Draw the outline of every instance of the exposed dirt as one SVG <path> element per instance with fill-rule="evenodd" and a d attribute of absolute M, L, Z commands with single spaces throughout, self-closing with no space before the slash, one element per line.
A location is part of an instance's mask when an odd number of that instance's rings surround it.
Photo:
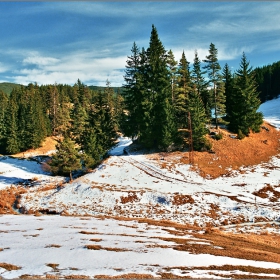
<path fill-rule="evenodd" d="M 57 137 L 47 137 L 40 147 L 36 149 L 31 149 L 24 152 L 21 152 L 17 154 L 14 154 L 13 157 L 27 158 L 28 157 L 31 155 L 33 156 L 40 155 L 45 155 L 49 153 L 50 151 L 54 151 L 58 142 L 57 139 L 58 141 Z"/>
<path fill-rule="evenodd" d="M 214 140 L 208 135 L 207 137 L 212 144 L 212 149 L 213 153 L 205 152 L 193 152 L 194 162 L 193 168 L 197 170 L 201 176 L 206 177 L 216 178 L 222 175 L 230 174 L 230 170 L 236 170 L 243 166 L 249 166 L 258 164 L 263 162 L 267 162 L 271 157 L 279 154 L 280 148 L 280 132 L 268 123 L 264 122 L 263 125 L 266 129 L 262 128 L 259 133 L 250 133 L 249 137 L 245 137 L 244 139 L 240 140 L 236 138 L 232 138 L 231 136 L 236 136 L 225 129 L 216 130 L 222 132 L 223 136 L 222 140 Z M 148 157 L 158 160 L 161 166 L 166 168 L 166 164 L 178 163 L 185 164 L 189 164 L 189 152 L 175 152 L 171 153 L 162 153 L 149 155 Z"/>
<path fill-rule="evenodd" d="M 16 214 L 14 208 L 18 208 L 20 203 L 20 196 L 21 194 L 26 192 L 25 188 L 12 186 L 9 188 L 8 188 L 0 190 L 0 214 Z"/>

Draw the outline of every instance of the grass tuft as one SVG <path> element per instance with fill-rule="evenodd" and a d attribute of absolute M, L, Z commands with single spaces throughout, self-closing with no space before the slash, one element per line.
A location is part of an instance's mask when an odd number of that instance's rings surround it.
<path fill-rule="evenodd" d="M 22 268 L 22 267 L 6 263 L 0 263 L 0 267 L 5 269 L 9 271 L 16 270 L 18 270 Z"/>

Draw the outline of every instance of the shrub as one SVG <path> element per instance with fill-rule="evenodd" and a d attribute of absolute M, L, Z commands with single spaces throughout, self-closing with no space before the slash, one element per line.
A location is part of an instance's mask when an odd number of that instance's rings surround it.
<path fill-rule="evenodd" d="M 219 133 L 215 135 L 215 139 L 217 140 L 221 140 L 223 138 L 223 134 L 224 133 L 220 132 Z"/>

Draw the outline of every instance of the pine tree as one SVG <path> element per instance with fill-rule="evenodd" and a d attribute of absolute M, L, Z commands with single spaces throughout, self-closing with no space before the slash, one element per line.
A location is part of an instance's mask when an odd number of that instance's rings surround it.
<path fill-rule="evenodd" d="M 178 132 L 177 131 L 177 127 L 174 118 L 173 108 L 168 99 L 166 98 L 162 101 L 165 103 L 161 105 L 162 109 L 160 112 L 160 116 L 166 121 L 162 124 L 161 132 L 162 138 L 160 142 L 160 147 L 165 150 L 176 140 Z"/>
<path fill-rule="evenodd" d="M 222 113 L 224 113 L 224 103 L 225 99 L 223 96 L 222 77 L 220 73 L 221 68 L 219 63 L 218 60 L 218 51 L 213 43 L 211 43 L 209 49 L 209 54 L 203 62 L 207 63 L 206 64 L 203 68 L 207 69 L 210 85 L 211 83 L 213 91 L 214 111 L 216 130 L 218 127 L 218 115 Z M 219 91 L 217 89 L 219 85 Z M 219 96 L 218 95 L 219 92 Z"/>
<path fill-rule="evenodd" d="M 88 121 L 88 115 L 85 108 L 79 103 L 77 103 L 78 104 L 75 104 L 73 110 L 72 108 L 71 116 L 72 124 L 71 129 L 71 133 L 73 138 L 77 144 L 81 144 L 82 139 L 82 135 L 83 135 L 87 125 Z"/>
<path fill-rule="evenodd" d="M 218 128 L 218 116 L 225 113 L 225 104 L 224 106 L 225 99 L 224 94 L 222 90 L 223 89 L 222 80 L 222 76 L 220 73 L 221 67 L 218 61 L 218 51 L 213 43 L 211 43 L 209 49 L 209 54 L 203 62 L 207 64 L 203 67 L 207 70 L 210 84 L 212 85 L 213 98 L 214 104 L 214 112 L 216 128 Z"/>
<path fill-rule="evenodd" d="M 126 63 L 127 63 L 124 78 L 125 82 L 124 89 L 125 107 L 127 116 L 126 120 L 123 124 L 123 129 L 125 134 L 134 138 L 139 136 L 140 127 L 141 109 L 141 102 L 140 79 L 140 56 L 139 49 L 134 41 L 131 51 L 132 52 L 131 56 L 128 56 Z"/>
<path fill-rule="evenodd" d="M 51 124 L 52 134 L 55 135 L 57 134 L 58 122 L 59 117 L 58 113 L 60 105 L 60 101 L 59 94 L 57 87 L 57 85 L 51 86 L 53 85 L 49 85 L 46 90 L 46 95 L 47 111 Z"/>
<path fill-rule="evenodd" d="M 4 144 L 5 130 L 4 120 L 5 118 L 5 112 L 8 105 L 8 97 L 1 89 L 0 91 L 0 101 L 1 99 L 0 106 L 0 153 L 4 152 Z"/>
<path fill-rule="evenodd" d="M 190 92 L 192 89 L 192 83 L 190 74 L 190 70 L 189 63 L 186 58 L 184 53 L 183 51 L 177 70 L 177 85 L 175 93 L 174 107 L 176 119 L 177 124 L 179 128 L 187 128 L 188 108 L 189 96 Z"/>
<path fill-rule="evenodd" d="M 197 91 L 193 90 L 190 94 L 189 105 L 189 109 L 191 120 L 192 137 L 194 150 L 201 150 L 204 146 L 205 148 L 206 140 L 205 136 L 207 132 L 206 127 L 206 123 L 207 119 L 205 111 L 203 102 L 200 96 Z"/>
<path fill-rule="evenodd" d="M 177 74 L 176 76 L 177 68 L 177 61 L 176 61 L 173 53 L 172 50 L 169 50 L 167 54 L 167 66 L 169 70 L 170 81 L 171 85 L 171 94 L 172 104 L 174 104 L 175 94 L 177 82 Z"/>
<path fill-rule="evenodd" d="M 71 182 L 72 180 L 72 172 L 81 169 L 81 157 L 78 151 L 75 147 L 75 142 L 71 140 L 67 137 L 65 137 L 57 146 L 57 153 L 53 156 L 51 161 L 50 164 L 51 170 L 54 174 L 65 175 L 69 175 L 70 179 Z"/>
<path fill-rule="evenodd" d="M 201 62 L 198 56 L 198 54 L 196 50 L 195 52 L 195 56 L 193 65 L 192 76 L 193 84 L 196 91 L 198 93 L 201 98 L 203 102 L 206 115 L 207 119 L 210 120 L 211 118 L 211 110 L 212 100 L 209 92 L 207 88 L 208 86 L 208 81 L 207 83 L 203 75 L 207 73 L 206 72 L 201 70 Z"/>
<path fill-rule="evenodd" d="M 5 112 L 4 124 L 5 130 L 4 139 L 5 152 L 9 154 L 14 154 L 19 152 L 20 150 L 20 144 L 18 130 L 18 109 L 17 96 L 16 89 L 14 89 L 11 93 L 9 97 L 9 100 L 8 105 Z"/>
<path fill-rule="evenodd" d="M 233 77 L 231 72 L 227 63 L 226 63 L 223 69 L 223 77 L 225 90 L 225 94 L 226 100 L 225 99 L 226 113 L 226 119 L 229 119 L 232 114 L 232 109 L 233 103 L 234 101 L 232 97 L 233 95 Z"/>
<path fill-rule="evenodd" d="M 263 121 L 263 114 L 257 111 L 261 103 L 258 96 L 257 87 L 254 75 L 252 68 L 248 65 L 250 64 L 246 57 L 244 51 L 240 63 L 240 68 L 236 72 L 236 77 L 234 85 L 233 98 L 234 102 L 231 115 L 229 119 L 230 123 L 230 129 L 239 134 L 242 139 L 242 135 L 248 136 L 251 130 L 254 132 L 260 132 L 260 127 Z"/>
<path fill-rule="evenodd" d="M 215 101 L 216 107 L 215 105 L 216 110 L 216 114 L 215 118 L 217 119 L 218 115 L 220 117 L 222 117 L 226 115 L 226 107 L 225 102 L 226 104 L 225 87 L 225 83 L 221 80 L 222 81 L 218 81 L 216 85 L 216 99 L 215 97 L 216 103 Z M 216 123 L 217 125 L 217 121 L 216 119 Z"/>
<path fill-rule="evenodd" d="M 70 133 L 71 121 L 72 123 L 71 116 L 71 109 L 72 105 L 70 103 L 64 102 L 58 107 L 58 110 L 56 114 L 57 118 L 57 120 L 55 132 L 56 135 L 61 135 L 63 136 L 68 135 L 68 137 Z"/>
<path fill-rule="evenodd" d="M 170 73 L 167 64 L 167 55 L 163 45 L 158 36 L 157 30 L 153 24 L 152 28 L 149 46 L 146 52 L 147 54 L 147 64 L 145 68 L 145 79 L 146 89 L 144 99 L 142 103 L 145 107 L 145 120 L 147 125 L 144 137 L 140 140 L 147 146 L 150 147 L 155 146 L 153 147 L 165 146 L 172 143 L 171 139 L 168 140 L 164 138 L 168 133 L 163 134 L 162 127 L 166 123 L 167 119 L 161 117 L 161 110 L 169 111 L 169 104 L 172 104 L 172 91 L 170 77 Z M 167 130 L 170 129 L 169 133 L 172 133 L 175 124 L 169 123 Z M 174 139 L 177 135 L 173 135 Z M 168 117 L 165 113 L 164 116 Z M 174 118 L 170 118 L 169 121 Z"/>

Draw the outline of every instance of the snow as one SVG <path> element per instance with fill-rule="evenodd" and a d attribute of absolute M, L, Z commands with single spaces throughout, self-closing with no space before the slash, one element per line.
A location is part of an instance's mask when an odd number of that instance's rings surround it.
<path fill-rule="evenodd" d="M 280 265 L 276 263 L 254 261 L 202 254 L 195 255 L 185 251 L 174 250 L 175 243 L 163 240 L 159 237 L 178 237 L 166 231 L 166 227 L 154 226 L 137 222 L 136 218 L 147 218 L 155 220 L 167 220 L 183 224 L 196 224 L 203 227 L 210 223 L 218 227 L 222 226 L 226 220 L 231 221 L 242 217 L 245 223 L 239 231 L 260 233 L 263 224 L 257 222 L 262 219 L 278 225 L 280 218 L 278 200 L 271 191 L 264 199 L 253 194 L 269 184 L 276 191 L 280 192 L 280 156 L 272 157 L 269 162 L 243 168 L 238 171 L 232 171 L 230 176 L 225 176 L 214 179 L 206 179 L 190 169 L 189 164 L 177 164 L 172 167 L 161 168 L 159 162 L 142 154 L 133 153 L 125 155 L 123 150 L 132 143 L 131 139 L 121 136 L 118 143 L 109 153 L 110 157 L 91 173 L 76 179 L 71 183 L 64 183 L 65 178 L 51 175 L 41 170 L 41 166 L 36 160 L 17 159 L 10 157 L 0 157 L 0 190 L 28 181 L 25 187 L 27 192 L 22 195 L 20 203 L 27 213 L 45 209 L 74 216 L 50 215 L 46 216 L 20 215 L 0 215 L 0 263 L 10 263 L 23 268 L 9 271 L 0 267 L 0 278 L 17 278 L 23 274 L 38 275 L 86 275 L 90 277 L 97 275 L 121 275 L 127 273 L 139 273 L 157 276 L 162 272 L 172 272 L 179 276 L 188 276 L 193 278 L 214 277 L 212 270 L 199 270 L 194 267 L 229 264 L 234 265 L 245 265 L 280 269 Z M 280 129 L 280 98 L 263 103 L 260 108 L 266 120 Z M 99 219 L 99 215 L 115 217 L 128 217 L 136 220 L 128 221 L 119 221 L 111 218 Z M 190 234 L 183 237 L 194 243 L 207 245 L 205 240 L 197 240 Z M 85 245 L 94 244 L 102 246 L 102 250 L 88 250 Z M 175 203 L 177 196 L 182 196 L 188 201 L 179 205 Z M 189 267 L 186 271 L 178 269 L 167 270 L 167 267 L 181 267 Z M 269 231 L 279 234 L 279 226 L 274 226 Z M 55 270 L 45 264 L 55 263 L 60 266 Z M 227 226 L 225 230 L 237 232 L 236 227 Z M 119 248 L 127 251 L 109 251 L 108 248 Z M 214 210 L 216 218 L 208 214 Z M 89 240 L 95 238 L 102 239 L 98 242 Z M 82 231 L 87 231 L 92 233 L 83 235 Z M 194 202 L 187 200 L 192 198 Z"/>
<path fill-rule="evenodd" d="M 265 120 L 279 129 L 280 127 L 280 116 L 279 118 L 280 110 L 280 97 L 279 97 L 276 99 L 270 100 L 262 104 L 261 105 L 258 111 L 262 112 L 264 115 Z"/>
<path fill-rule="evenodd" d="M 97 275 L 118 275 L 129 273 L 148 274 L 154 276 L 170 267 L 187 267 L 184 275 L 195 278 L 210 277 L 210 271 L 194 270 L 195 267 L 215 265 L 221 266 L 226 264 L 280 269 L 280 264 L 269 262 L 256 261 L 204 254 L 193 254 L 183 251 L 173 250 L 174 242 L 170 241 L 163 241 L 161 237 L 171 238 L 176 236 L 164 230 L 159 226 L 153 226 L 133 221 L 119 221 L 111 219 L 100 219 L 92 217 L 83 218 L 79 217 L 45 216 L 28 216 L 2 215 L 0 222 L 0 248 L 5 248 L 0 254 L 0 261 L 22 267 L 22 269 L 9 271 L 3 269 L 0 275 L 6 279 L 17 278 L 24 274 L 31 275 L 85 275 L 92 278 Z M 97 250 L 91 250 L 84 247 L 91 244 L 99 245 L 103 249 Z M 52 269 L 48 264 L 57 264 L 57 270 Z M 190 234 L 180 238 L 191 239 L 195 239 Z M 107 248 L 117 248 L 121 251 L 111 251 Z M 179 276 L 181 269 L 176 269 Z M 203 241 L 197 243 L 203 245 Z"/>

